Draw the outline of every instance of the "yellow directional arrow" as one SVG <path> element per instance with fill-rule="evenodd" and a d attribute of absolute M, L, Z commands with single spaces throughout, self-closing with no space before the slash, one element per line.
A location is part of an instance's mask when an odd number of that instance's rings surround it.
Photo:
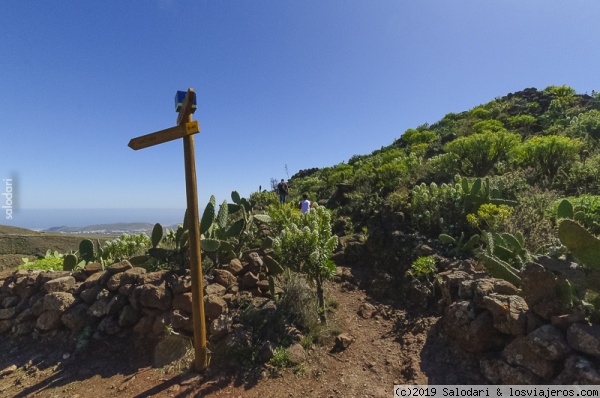
<path fill-rule="evenodd" d="M 180 125 L 170 128 L 149 134 L 131 139 L 128 145 L 131 149 L 137 150 L 149 147 L 166 142 L 185 137 L 186 136 L 199 133 L 199 125 L 198 121 L 192 121 L 184 125 Z"/>

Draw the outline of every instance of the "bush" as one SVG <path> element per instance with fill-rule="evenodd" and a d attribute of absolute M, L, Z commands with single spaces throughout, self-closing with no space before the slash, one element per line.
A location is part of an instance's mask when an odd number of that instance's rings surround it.
<path fill-rule="evenodd" d="M 316 335 L 318 333 L 319 323 L 318 311 L 319 307 L 316 296 L 306 281 L 305 277 L 297 273 L 287 270 L 284 275 L 281 287 L 283 291 L 278 306 L 283 312 L 288 320 L 294 324 L 302 331 L 306 334 Z"/>
<path fill-rule="evenodd" d="M 520 231 L 525 237 L 525 243 L 526 249 L 532 253 L 538 253 L 540 254 L 548 252 L 549 248 L 560 245 L 555 233 L 554 226 L 551 220 L 551 214 L 555 214 L 553 211 L 553 204 L 557 201 L 559 197 L 557 193 L 553 191 L 543 190 L 537 187 L 532 187 L 519 193 L 518 198 L 519 203 L 514 210 L 507 224 L 507 231 L 513 235 Z"/>
<path fill-rule="evenodd" d="M 336 236 L 332 235 L 331 228 L 331 216 L 328 210 L 318 205 L 310 211 L 297 219 L 297 223 L 292 223 L 282 231 L 279 237 L 274 239 L 273 245 L 274 251 L 282 264 L 306 275 L 309 280 L 316 284 L 317 294 L 322 320 L 325 320 L 325 305 L 323 287 L 323 282 L 334 275 L 336 268 L 331 258 L 338 242 Z"/>

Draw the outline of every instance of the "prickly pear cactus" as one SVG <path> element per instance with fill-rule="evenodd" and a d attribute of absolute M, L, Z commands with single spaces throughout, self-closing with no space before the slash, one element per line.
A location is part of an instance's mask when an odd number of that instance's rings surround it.
<path fill-rule="evenodd" d="M 80 242 L 79 247 L 79 251 L 81 258 L 87 262 L 92 261 L 93 261 L 94 257 L 94 246 L 93 242 L 89 239 L 85 239 Z"/>
<path fill-rule="evenodd" d="M 557 218 L 566 218 L 573 219 L 574 211 L 573 205 L 571 203 L 568 199 L 563 199 L 560 203 L 557 209 Z"/>
<path fill-rule="evenodd" d="M 156 223 L 153 228 L 151 236 L 151 243 L 153 248 L 159 247 L 158 246 L 163 237 L 163 228 L 161 224 L 160 223 Z"/>
<path fill-rule="evenodd" d="M 66 271 L 72 271 L 77 265 L 78 259 L 76 258 L 78 257 L 73 254 L 68 254 L 64 256 L 63 263 L 63 270 Z"/>
<path fill-rule="evenodd" d="M 600 270 L 600 240 L 575 221 L 567 219 L 564 219 L 559 223 L 558 234 L 559 239 L 564 246 L 587 267 L 596 270 Z"/>

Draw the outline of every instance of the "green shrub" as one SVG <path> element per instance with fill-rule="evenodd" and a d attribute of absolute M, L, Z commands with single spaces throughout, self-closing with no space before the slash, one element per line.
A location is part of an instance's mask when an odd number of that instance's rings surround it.
<path fill-rule="evenodd" d="M 337 246 L 337 237 L 331 234 L 331 216 L 328 210 L 318 205 L 297 220 L 298 224 L 292 223 L 282 231 L 279 237 L 274 239 L 273 246 L 276 256 L 280 259 L 280 263 L 306 275 L 308 279 L 316 284 L 317 294 L 322 319 L 325 320 L 325 306 L 323 286 L 323 282 L 334 275 L 336 268 L 331 258 L 334 250 Z"/>
<path fill-rule="evenodd" d="M 501 232 L 506 230 L 508 222 L 514 210 L 512 207 L 505 205 L 497 205 L 489 203 L 487 204 L 482 204 L 479 208 L 476 216 L 470 213 L 467 217 L 472 219 L 474 218 L 478 221 L 482 221 L 489 230 L 496 232 Z M 476 223 L 481 227 L 479 222 Z"/>
<path fill-rule="evenodd" d="M 419 257 L 411 264 L 411 268 L 406 272 L 407 275 L 414 277 L 418 279 L 422 279 L 431 280 L 437 271 L 435 258 L 429 256 L 427 257 Z"/>
<path fill-rule="evenodd" d="M 39 270 L 52 271 L 62 270 L 63 259 L 59 258 L 43 258 L 41 259 L 37 259 L 33 262 L 29 262 L 20 266 L 19 269 Z"/>
<path fill-rule="evenodd" d="M 279 346 L 274 351 L 274 356 L 270 359 L 269 364 L 277 368 L 286 368 L 290 366 L 290 359 L 288 350 L 284 347 Z"/>

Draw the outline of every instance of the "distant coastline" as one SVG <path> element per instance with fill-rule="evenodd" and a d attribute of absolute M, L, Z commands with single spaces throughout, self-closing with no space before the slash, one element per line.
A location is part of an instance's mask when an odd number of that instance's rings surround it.
<path fill-rule="evenodd" d="M 165 226 L 181 224 L 186 210 L 173 208 L 167 209 L 161 209 L 15 209 L 11 220 L 0 220 L 0 224 L 36 230 L 52 230 L 56 232 L 74 233 L 81 232 L 114 228 L 114 233 L 120 230 L 134 232 L 138 230 L 142 231 L 147 224 L 152 225 L 158 222 Z"/>

